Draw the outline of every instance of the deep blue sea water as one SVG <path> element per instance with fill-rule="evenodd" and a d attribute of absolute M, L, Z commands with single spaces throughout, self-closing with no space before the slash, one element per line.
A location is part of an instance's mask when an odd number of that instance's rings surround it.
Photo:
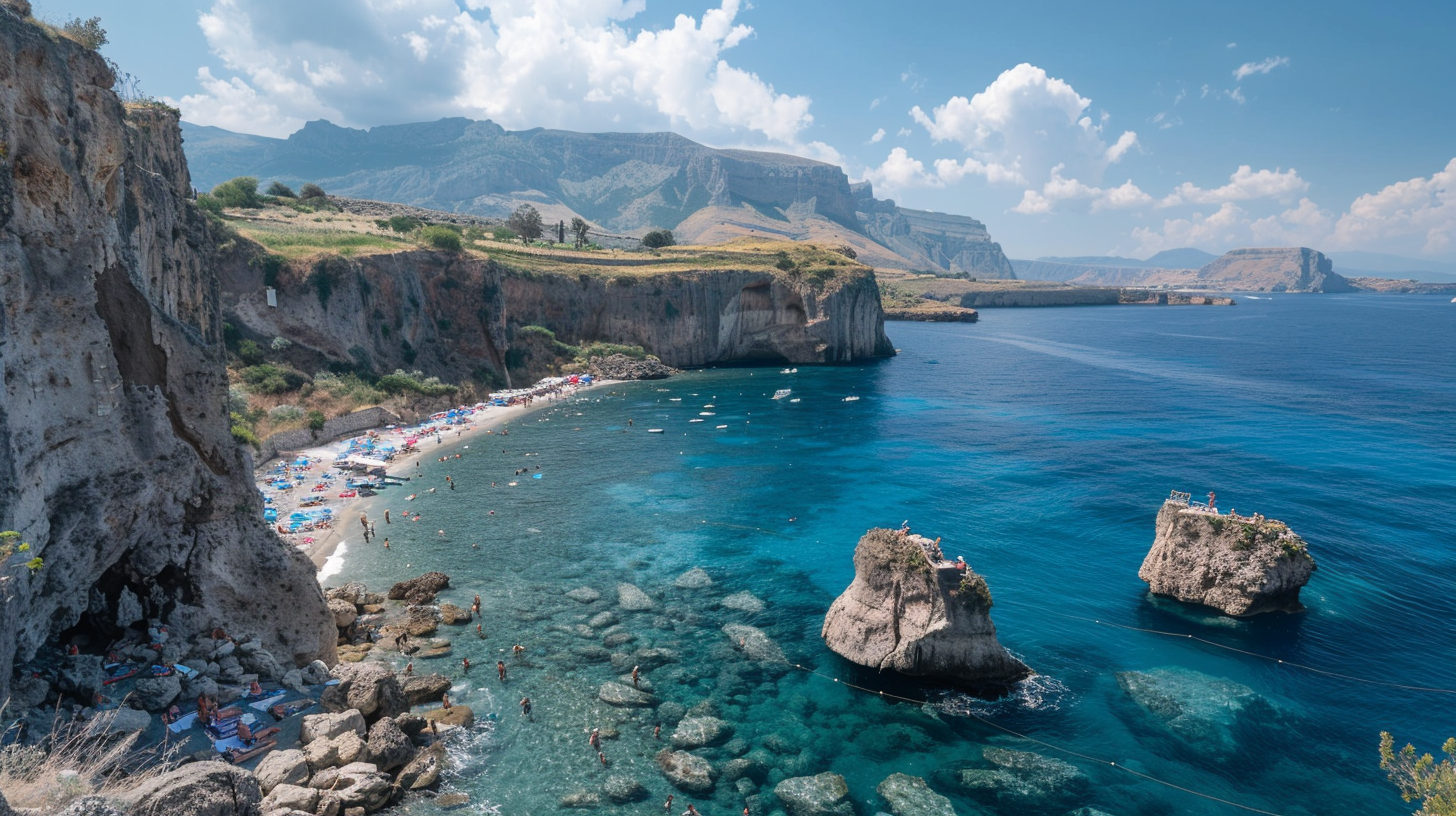
<path fill-rule="evenodd" d="M 469 628 L 452 630 L 454 657 L 415 665 L 457 677 L 456 699 L 483 715 L 451 784 L 471 793 L 477 812 L 553 814 L 562 795 L 600 788 L 608 774 L 634 777 L 650 790 L 647 801 L 602 810 L 657 810 L 670 791 L 708 816 L 755 808 L 778 809 L 770 791 L 780 778 L 832 770 L 845 775 L 861 816 L 886 809 L 874 789 L 892 771 L 926 777 L 963 814 L 1060 814 L 1087 805 L 1111 814 L 1233 814 L 1249 812 L 996 731 L 964 711 L 1039 740 L 1217 798 L 1276 814 L 1410 814 L 1377 767 L 1380 730 L 1431 751 L 1456 732 L 1455 695 L 1360 683 L 1144 630 L 1181 633 L 1342 675 L 1402 685 L 1456 690 L 1456 305 L 1436 297 L 1327 295 L 1241 298 L 1239 306 L 986 310 L 977 325 L 888 324 L 899 357 L 869 366 L 710 370 L 600 391 L 513 422 L 506 437 L 476 437 L 449 466 L 426 462 L 423 481 L 439 489 L 407 504 L 397 492 L 378 500 L 394 510 L 391 551 L 353 541 L 336 583 L 357 578 L 377 587 L 429 569 L 449 572 L 456 604 L 483 596 L 483 641 Z M 906 520 L 988 577 L 1000 641 L 1042 674 L 1006 699 L 986 702 L 867 676 L 826 650 L 818 636 L 824 610 L 852 578 L 851 552 L 862 532 Z M 1220 507 L 1282 519 L 1308 541 L 1319 568 L 1302 596 L 1308 611 L 1236 621 L 1150 598 L 1137 573 L 1168 490 L 1217 491 Z M 742 743 L 697 752 L 719 765 L 745 748 L 769 767 L 767 778 L 740 790 L 726 779 L 707 797 L 671 790 L 652 759 L 672 730 L 670 717 L 699 704 L 731 723 Z M 1002 799 L 957 788 L 954 770 L 988 766 L 980 751 L 990 744 L 1070 761 L 1089 778 L 1056 796 Z M 799 670 L 783 674 L 746 660 L 720 628 L 733 621 L 759 626 L 795 661 L 822 673 L 939 704 L 893 704 Z M 1115 673 L 1151 671 L 1220 724 L 1177 731 L 1123 692 Z M 597 701 L 598 686 L 629 671 L 636 648 L 667 648 L 677 660 L 645 672 L 666 707 L 624 712 Z M 647 613 L 617 610 L 617 584 L 640 586 L 656 603 Z M 604 770 L 585 739 L 594 726 L 617 728 Z M 719 607 L 722 597 L 746 590 L 767 603 L 756 615 Z M 716 581 L 708 589 L 678 590 L 673 579 L 698 566 Z M 600 590 L 601 600 L 583 605 L 563 594 L 582 585 Z M 637 641 L 605 648 L 603 635 L 625 632 Z M 585 625 L 607 609 L 621 619 L 609 627 Z M 493 677 L 497 658 L 511 665 L 504 688 Z M 535 721 L 522 719 L 516 701 L 532 697 Z M 397 521 L 405 507 L 424 514 L 417 524 Z M 769 397 L 790 386 L 799 404 Z M 467 678 L 458 667 L 462 655 L 478 666 Z"/>

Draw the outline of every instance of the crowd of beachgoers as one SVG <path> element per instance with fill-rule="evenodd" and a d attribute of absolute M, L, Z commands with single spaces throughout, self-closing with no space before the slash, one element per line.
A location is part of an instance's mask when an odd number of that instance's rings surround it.
<path fill-rule="evenodd" d="M 320 568 L 348 529 L 372 538 L 373 531 L 362 514 L 351 522 L 345 514 L 356 503 L 392 486 L 397 489 L 410 476 L 406 469 L 423 455 L 421 445 L 432 438 L 437 442 L 493 429 L 510 418 L 530 409 L 537 401 L 567 398 L 582 388 L 605 382 L 588 375 L 546 378 L 527 388 L 492 393 L 488 400 L 441 411 L 416 424 L 387 425 L 354 437 L 287 454 L 259 468 L 255 478 L 263 503 L 264 519 L 285 539 L 310 556 Z"/>

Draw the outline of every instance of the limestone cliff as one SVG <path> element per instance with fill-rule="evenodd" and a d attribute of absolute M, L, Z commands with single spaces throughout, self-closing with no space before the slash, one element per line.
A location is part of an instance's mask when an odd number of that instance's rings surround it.
<path fill-rule="evenodd" d="M 97 648 L 143 617 L 166 621 L 178 642 L 218 624 L 239 636 L 256 635 L 280 660 L 332 659 L 335 634 L 311 566 L 265 527 L 246 457 L 230 437 L 217 283 L 208 266 L 212 243 L 206 221 L 186 199 L 190 185 L 175 112 L 157 107 L 126 111 L 111 89 L 115 78 L 99 56 L 0 9 L 0 417 L 0 529 L 15 529 L 33 549 L 4 563 L 0 584 L 0 697 L 4 696 L 14 666 L 28 660 L 49 637 L 86 635 Z M 21 563 L 31 555 L 44 562 L 33 573 Z"/>
<path fill-rule="evenodd" d="M 1299 593 L 1316 567 L 1304 541 L 1281 522 L 1257 516 L 1246 518 L 1220 514 L 1202 505 L 1190 505 L 1187 494 L 1176 494 L 1164 503 L 1156 520 L 1156 538 L 1139 571 L 1139 577 L 1150 584 L 1151 592 L 1186 602 L 1210 606 L 1230 615 L 1241 616 L 1270 611 L 1300 611 Z"/>
<path fill-rule="evenodd" d="M 861 538 L 854 554 L 855 578 L 849 587 L 833 602 L 825 619 L 821 635 L 830 649 L 856 664 L 908 675 L 935 677 L 971 687 L 1003 686 L 1028 676 L 1032 671 L 999 644 L 989 613 L 992 600 L 984 578 L 969 570 L 961 573 L 953 563 L 944 561 L 936 541 L 887 529 L 871 529 Z"/>
<path fill-rule="evenodd" d="M 1232 250 L 1198 271 L 1197 280 L 1198 284 L 1234 291 L 1308 292 L 1348 292 L 1353 290 L 1348 281 L 1334 272 L 1331 261 L 1319 251 L 1301 247 L 1275 247 L 1271 248 L 1249 248 Z"/>
<path fill-rule="evenodd" d="M 447 380 L 483 379 L 486 373 L 508 378 L 530 338 L 520 330 L 536 325 L 553 331 L 560 342 L 576 344 L 596 341 L 641 346 L 671 367 L 689 367 L 738 362 L 799 363 L 840 363 L 894 355 L 884 331 L 878 286 L 869 270 L 846 271 L 824 285 L 761 272 L 720 269 L 647 275 L 572 274 L 518 270 L 478 256 L 420 250 L 290 265 L 278 273 L 278 307 L 267 307 L 262 273 L 256 264 L 230 262 L 223 277 L 228 314 L 261 339 L 284 335 L 296 344 L 291 354 L 316 356 L 296 363 L 310 372 L 330 362 L 357 363 L 381 372 L 413 367 Z"/>
<path fill-rule="evenodd" d="M 942 271 L 951 275 L 992 279 L 1014 279 L 1018 276 L 998 243 L 994 242 L 983 223 L 968 217 L 899 207 L 894 201 L 875 199 L 869 181 L 851 185 L 856 197 L 857 216 L 864 233 L 909 261 L 907 268 Z"/>

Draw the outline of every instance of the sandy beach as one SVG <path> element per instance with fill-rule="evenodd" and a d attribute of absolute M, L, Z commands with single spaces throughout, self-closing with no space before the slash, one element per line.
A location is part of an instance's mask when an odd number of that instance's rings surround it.
<path fill-rule="evenodd" d="M 325 492 L 313 492 L 309 489 L 326 473 L 340 474 L 333 466 L 334 459 L 360 434 L 309 448 L 279 453 L 279 458 L 256 468 L 253 476 L 260 490 L 272 497 L 280 519 L 286 519 L 306 499 L 320 497 L 325 499 L 323 506 L 332 509 L 334 522 L 330 528 L 303 533 L 279 533 L 280 537 L 296 547 L 314 562 L 321 583 L 342 568 L 342 558 L 350 547 L 365 543 L 358 516 L 368 514 L 378 496 L 342 498 L 339 494 L 347 490 L 340 475 Z M 592 389 L 619 384 L 616 380 L 596 380 L 589 384 L 569 385 L 559 391 L 544 391 L 529 402 L 505 406 L 488 406 L 474 410 L 467 424 L 443 429 L 439 435 L 441 442 L 460 443 L 501 430 L 511 421 Z M 431 455 L 433 448 L 424 436 L 412 449 L 402 447 L 407 435 L 402 427 L 374 429 L 387 441 L 397 441 L 401 450 L 389 462 L 388 473 L 403 477 L 412 476 L 414 465 Z M 303 456 L 313 463 L 305 473 L 308 478 L 289 491 L 273 491 L 266 486 L 273 478 L 268 474 L 277 461 L 291 462 Z M 401 485 L 389 489 L 403 492 L 409 489 Z M 379 519 L 370 518 L 376 525 Z"/>

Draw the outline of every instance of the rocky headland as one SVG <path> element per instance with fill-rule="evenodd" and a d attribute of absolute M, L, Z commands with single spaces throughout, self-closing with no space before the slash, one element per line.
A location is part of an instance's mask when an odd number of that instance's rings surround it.
<path fill-rule="evenodd" d="M 1191 503 L 1187 494 L 1175 494 L 1164 503 L 1156 519 L 1156 538 L 1138 573 L 1154 594 L 1215 608 L 1227 615 L 1244 616 L 1270 611 L 1299 611 L 1299 590 L 1307 583 L 1316 566 L 1305 542 L 1284 523 L 1257 515 L 1247 517 L 1220 513 L 1204 505 Z"/>
<path fill-rule="evenodd" d="M 1000 645 L 989 613 L 993 601 L 984 577 L 945 559 L 937 541 L 901 531 L 879 528 L 870 530 L 860 539 L 854 554 L 855 578 L 849 587 L 832 603 L 820 634 L 830 649 L 856 664 L 911 676 L 935 678 L 971 688 L 1003 687 L 1027 677 L 1032 671 Z"/>
<path fill-rule="evenodd" d="M 191 188 L 176 111 L 152 105 L 125 107 L 111 89 L 116 78 L 100 55 L 0 8 L 0 364 L 4 390 L 0 408 L 0 529 L 17 534 L 5 549 L 0 587 L 0 698 L 14 691 L 13 677 L 26 677 L 26 705 L 91 706 L 108 648 L 136 661 L 181 661 L 199 652 L 198 638 L 219 627 L 254 648 L 233 677 L 334 659 L 335 633 L 311 565 L 265 526 L 247 455 L 230 436 L 220 300 L 209 221 L 188 200 Z"/>

